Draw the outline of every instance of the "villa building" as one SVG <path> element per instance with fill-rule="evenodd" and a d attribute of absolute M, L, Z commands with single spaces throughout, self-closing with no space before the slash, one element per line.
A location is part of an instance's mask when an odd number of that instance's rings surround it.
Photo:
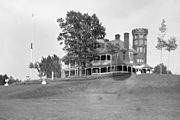
<path fill-rule="evenodd" d="M 152 67 L 150 67 L 147 63 L 147 38 L 148 30 L 143 28 L 137 28 L 139 29 L 134 29 L 132 30 L 133 42 L 133 46 L 130 45 L 129 38 L 129 33 L 124 33 L 124 40 L 121 40 L 120 34 L 116 34 L 114 40 L 100 39 L 97 40 L 98 44 L 98 48 L 96 49 L 98 53 L 98 54 L 91 62 L 91 63 L 86 65 L 86 69 L 85 67 L 81 72 L 82 75 L 90 75 L 101 74 L 105 74 L 113 72 L 133 72 L 138 74 L 141 73 L 149 73 L 152 71 Z M 76 63 L 76 61 L 74 61 L 70 63 L 62 63 L 62 77 L 68 77 L 79 76 L 80 72 L 79 66 Z M 119 47 L 119 49 L 116 53 L 112 54 L 107 50 L 107 44 L 109 43 L 120 46 Z"/>

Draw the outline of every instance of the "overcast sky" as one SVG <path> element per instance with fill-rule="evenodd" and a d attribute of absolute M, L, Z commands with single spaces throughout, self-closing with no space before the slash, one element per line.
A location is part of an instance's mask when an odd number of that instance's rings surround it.
<path fill-rule="evenodd" d="M 155 47 L 157 40 L 158 28 L 163 18 L 166 20 L 167 28 L 167 38 L 174 35 L 177 39 L 177 43 L 180 45 L 180 0 L 0 0 L 0 68 L 0 74 L 7 74 L 12 76 L 16 78 L 25 79 L 29 72 L 28 65 L 30 61 L 30 44 L 33 40 L 33 61 L 37 61 L 41 60 L 42 56 L 47 57 L 45 56 L 56 54 L 61 58 L 64 54 L 61 47 L 58 43 L 57 39 L 60 29 L 57 23 L 57 19 L 61 17 L 65 18 L 67 11 L 71 10 L 78 11 L 92 15 L 94 13 L 96 14 L 102 23 L 106 28 L 106 39 L 114 39 L 114 35 L 118 33 L 121 34 L 121 38 L 123 38 L 123 33 L 127 32 L 131 33 L 132 29 L 137 28 L 148 28 L 149 32 L 148 37 L 148 64 L 154 67 L 156 65 L 160 62 L 159 57 L 160 53 Z M 175 51 L 171 52 L 170 63 L 170 68 L 173 73 L 180 73 L 180 47 L 178 47 Z M 166 65 L 167 63 L 168 52 L 163 51 L 163 61 Z M 37 72 L 33 71 L 33 75 L 36 76 Z M 35 15 L 32 19 L 32 12 Z M 130 41 L 132 42 L 132 37 L 130 37 Z M 34 24 L 34 30 L 32 29 Z"/>

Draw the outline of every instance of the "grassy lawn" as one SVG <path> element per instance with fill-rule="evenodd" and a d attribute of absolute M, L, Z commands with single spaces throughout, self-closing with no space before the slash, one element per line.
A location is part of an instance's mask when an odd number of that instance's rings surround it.
<path fill-rule="evenodd" d="M 163 75 L 161 76 L 153 74 L 154 75 L 143 75 L 137 76 L 133 75 L 127 79 L 123 80 L 119 77 L 102 78 L 94 80 L 90 80 L 51 82 L 44 86 L 39 84 L 29 85 L 15 85 L 7 87 L 1 86 L 0 89 L 0 120 L 180 120 L 180 76 L 170 75 Z"/>

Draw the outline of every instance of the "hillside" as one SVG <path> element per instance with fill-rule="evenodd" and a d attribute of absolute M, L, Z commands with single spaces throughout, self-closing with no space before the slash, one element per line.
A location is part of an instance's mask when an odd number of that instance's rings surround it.
<path fill-rule="evenodd" d="M 96 79 L 86 80 L 88 79 L 84 78 L 80 80 L 78 80 L 74 78 L 76 80 L 56 81 L 48 81 L 49 84 L 45 85 L 36 84 L 34 85 L 17 85 L 11 86 L 7 88 L 1 88 L 0 91 L 0 98 L 6 97 L 11 98 L 38 98 L 51 96 L 66 93 L 79 92 L 83 92 L 104 93 L 112 93 L 116 94 L 125 93 L 137 93 L 144 94 L 142 93 L 161 92 L 179 92 L 180 90 L 180 76 L 176 75 L 164 75 L 150 74 L 138 75 L 138 76 L 134 74 L 130 75 L 124 74 L 126 75 L 121 76 L 109 77 L 96 77 Z"/>
<path fill-rule="evenodd" d="M 159 75 L 153 74 L 139 75 L 137 76 L 133 74 L 131 75 L 126 74 L 119 76 L 98 76 L 89 78 L 89 77 L 65 79 L 61 81 L 56 80 L 52 81 L 48 81 L 47 85 L 24 83 L 21 85 L 13 85 L 8 87 L 0 86 L 0 119 L 5 120 L 180 120 L 180 76 L 176 75 Z"/>

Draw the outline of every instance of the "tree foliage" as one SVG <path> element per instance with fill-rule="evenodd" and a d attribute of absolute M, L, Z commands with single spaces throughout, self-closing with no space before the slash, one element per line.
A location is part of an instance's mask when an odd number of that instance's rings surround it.
<path fill-rule="evenodd" d="M 5 84 L 5 80 L 9 78 L 8 77 L 5 73 L 5 75 L 0 75 L 0 85 L 4 85 Z"/>
<path fill-rule="evenodd" d="M 158 65 L 154 67 L 154 71 L 152 72 L 159 74 L 172 74 L 170 70 L 167 70 L 166 64 L 165 66 L 162 62 L 161 64 L 158 64 Z M 161 71 L 160 70 L 162 67 L 162 73 L 160 73 Z"/>
<path fill-rule="evenodd" d="M 34 64 L 30 63 L 29 67 L 36 69 L 38 72 L 40 77 L 44 76 L 48 76 L 46 77 L 50 78 L 53 70 L 53 73 L 54 71 L 55 77 L 60 77 L 61 75 L 61 71 L 60 58 L 56 55 L 52 55 L 54 56 L 49 56 L 46 58 L 47 57 L 42 57 L 41 61 L 39 62 L 35 62 Z"/>
<path fill-rule="evenodd" d="M 171 37 L 171 39 L 170 37 L 166 43 L 165 49 L 169 52 L 168 59 L 168 70 L 169 68 L 170 54 L 171 51 L 175 50 L 178 46 L 176 42 L 176 38 L 175 37 Z"/>
<path fill-rule="evenodd" d="M 60 41 L 60 44 L 64 44 L 64 46 L 63 50 L 67 52 L 66 59 L 63 59 L 67 61 L 68 60 L 75 59 L 75 60 L 79 66 L 81 66 L 89 60 L 89 59 L 86 58 L 93 57 L 96 55 L 96 51 L 94 45 L 94 44 L 98 42 L 95 40 L 99 39 L 103 39 L 105 36 L 105 29 L 102 25 L 97 16 L 94 14 L 91 16 L 86 13 L 85 14 L 79 13 L 81 12 L 69 11 L 71 12 L 67 12 L 66 17 L 65 19 L 61 18 L 57 20 L 61 29 L 61 31 L 57 39 Z"/>
<path fill-rule="evenodd" d="M 158 35 L 157 39 L 157 43 L 156 47 L 158 50 L 162 50 L 166 45 L 166 43 L 164 39 L 166 33 L 167 27 L 165 23 L 166 21 L 163 19 L 161 23 L 161 26 L 159 28 L 160 33 Z"/>
<path fill-rule="evenodd" d="M 172 52 L 171 51 L 176 49 L 178 45 L 177 46 L 176 39 L 175 37 L 172 37 L 169 39 L 168 40 L 166 43 L 166 47 L 165 45 L 166 48 L 165 48 L 168 52 Z"/>
<path fill-rule="evenodd" d="M 159 28 L 160 33 L 158 35 L 157 39 L 157 43 L 156 47 L 159 51 L 160 49 L 160 64 L 162 63 L 162 49 L 166 47 L 166 42 L 164 38 L 166 34 L 166 31 L 167 27 L 165 23 L 165 22 L 164 18 L 161 23 L 161 26 Z M 162 73 L 162 69 L 160 65 L 160 73 L 161 74 Z"/>

